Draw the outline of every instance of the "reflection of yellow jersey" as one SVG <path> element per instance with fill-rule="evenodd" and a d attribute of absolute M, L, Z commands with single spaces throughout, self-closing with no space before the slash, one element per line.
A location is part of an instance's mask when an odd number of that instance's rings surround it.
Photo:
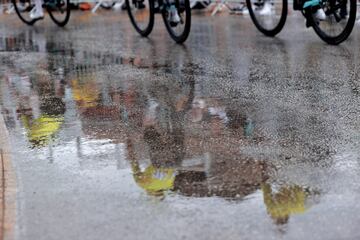
<path fill-rule="evenodd" d="M 155 168 L 152 164 L 148 167 L 142 172 L 137 164 L 133 164 L 132 166 L 134 178 L 137 184 L 146 191 L 149 195 L 162 195 L 164 191 L 173 189 L 174 182 L 175 176 L 175 171 L 170 168 Z"/>
<path fill-rule="evenodd" d="M 25 128 L 27 129 L 28 134 L 28 138 L 30 142 L 37 146 L 43 146 L 47 145 L 51 138 L 60 128 L 64 120 L 65 119 L 61 116 L 51 116 L 43 114 L 38 118 L 36 119 L 31 123 L 30 122 L 29 116 L 24 116 L 24 114 L 21 118 Z"/>
<path fill-rule="evenodd" d="M 99 94 L 96 88 L 96 84 L 91 78 L 89 82 L 88 80 L 85 84 L 80 84 L 79 85 L 78 80 L 72 80 L 72 91 L 74 100 L 82 107 L 88 108 L 97 106 L 97 103 Z"/>
<path fill-rule="evenodd" d="M 280 191 L 272 195 L 272 190 L 270 184 L 263 184 L 262 188 L 264 199 L 265 204 L 268 212 L 271 216 L 271 217 L 276 219 L 279 218 L 285 218 L 292 214 L 297 214 L 304 213 L 306 210 L 305 206 L 305 202 L 307 195 L 303 188 L 298 186 L 284 187 L 279 190 Z"/>

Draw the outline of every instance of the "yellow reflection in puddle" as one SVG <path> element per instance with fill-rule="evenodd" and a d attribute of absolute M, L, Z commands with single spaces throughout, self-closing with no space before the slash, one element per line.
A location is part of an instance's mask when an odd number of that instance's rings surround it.
<path fill-rule="evenodd" d="M 171 168 L 157 168 L 152 165 L 148 166 L 143 172 L 138 163 L 132 160 L 132 165 L 131 163 L 134 178 L 138 186 L 145 190 L 149 195 L 156 196 L 162 196 L 165 191 L 173 189 L 175 177 L 175 170 Z"/>
<path fill-rule="evenodd" d="M 54 116 L 43 114 L 39 118 L 32 120 L 30 116 L 22 115 L 21 118 L 24 125 L 27 131 L 27 135 L 30 142 L 34 147 L 42 147 L 47 145 L 50 141 L 53 136 L 57 133 L 65 119 L 61 116 Z"/>
<path fill-rule="evenodd" d="M 93 76 L 88 76 L 85 82 L 81 84 L 81 81 L 77 79 L 72 80 L 71 82 L 73 95 L 73 99 L 77 102 L 77 105 L 84 108 L 89 108 L 98 106 L 99 92 L 96 85 L 96 81 Z"/>
<path fill-rule="evenodd" d="M 283 224 L 287 222 L 290 215 L 303 213 L 308 209 L 305 205 L 306 200 L 309 194 L 307 190 L 297 185 L 293 186 L 282 187 L 274 194 L 270 185 L 271 184 L 263 184 L 262 188 L 264 200 L 265 205 L 268 213 L 274 221 L 278 224 Z"/>

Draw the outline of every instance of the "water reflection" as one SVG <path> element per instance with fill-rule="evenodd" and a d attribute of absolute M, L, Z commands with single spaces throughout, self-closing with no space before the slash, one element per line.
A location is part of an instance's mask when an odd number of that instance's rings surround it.
<path fill-rule="evenodd" d="M 129 158 L 131 162 L 131 167 L 134 179 L 138 186 L 145 190 L 149 195 L 164 197 L 164 193 L 169 190 L 172 190 L 174 186 L 175 172 L 174 168 L 168 167 L 162 167 L 160 166 L 156 167 L 152 164 L 149 164 L 145 169 L 141 169 L 140 165 L 135 156 L 135 153 L 133 149 L 133 144 L 129 141 L 127 148 Z"/>
<path fill-rule="evenodd" d="M 6 64 L 15 73 L 8 75 L 6 85 L 3 81 L 1 89 L 8 89 L 12 96 L 3 94 L 2 105 L 9 126 L 20 124 L 25 131 L 30 147 L 35 148 L 59 144 L 64 144 L 59 141 L 76 142 L 77 157 L 82 167 L 86 168 L 86 163 L 93 161 L 94 169 L 99 168 L 113 150 L 120 163 L 125 157 L 136 185 L 147 194 L 163 199 L 170 193 L 193 198 L 217 197 L 229 200 L 241 200 L 259 192 L 263 193 L 263 202 L 269 215 L 276 224 L 286 224 L 291 216 L 305 212 L 309 207 L 306 203 L 312 194 L 308 189 L 295 185 L 280 185 L 277 190 L 273 190 L 273 155 L 258 151 L 264 146 L 278 147 L 277 142 L 293 142 L 296 137 L 296 126 L 291 129 L 289 124 L 296 125 L 300 118 L 297 113 L 288 112 L 278 113 L 276 108 L 265 99 L 261 99 L 258 89 L 277 78 L 288 78 L 290 70 L 286 47 L 282 43 L 274 44 L 273 48 L 280 49 L 279 60 L 271 65 L 268 60 L 256 55 L 252 62 L 248 59 L 239 68 L 237 61 L 226 61 L 230 69 L 242 68 L 241 74 L 231 75 L 231 87 L 239 76 L 242 80 L 240 94 L 236 92 L 236 99 L 214 93 L 219 89 L 207 88 L 207 82 L 201 80 L 206 71 L 198 64 L 193 61 L 190 53 L 186 48 L 174 51 L 168 49 L 157 51 L 160 46 L 152 45 L 147 54 L 155 58 L 123 57 L 112 54 L 94 51 L 75 50 L 71 44 L 64 46 L 48 42 L 44 45 L 40 40 L 37 44 L 44 47 L 46 53 L 32 69 L 16 69 L 14 65 Z M 278 68 L 282 65 L 283 70 L 273 76 L 267 74 L 273 68 Z M 155 61 L 161 56 L 175 61 L 166 63 Z M 15 106 L 17 122 L 11 118 Z M 17 49 L 7 43 L 6 50 Z M 214 76 L 226 74 L 226 72 L 214 72 Z M 131 72 L 131 74 L 119 74 L 122 70 Z M 75 131 L 65 132 L 74 125 Z M 218 53 L 225 58 L 226 53 Z M 29 48 L 29 51 L 40 48 Z M 309 143 L 300 142 L 303 146 Z M 108 71 L 108 67 L 116 69 Z M 250 83 L 257 83 L 256 87 Z"/>
<path fill-rule="evenodd" d="M 285 224 L 288 222 L 291 215 L 302 214 L 306 212 L 311 205 L 307 203 L 310 197 L 313 197 L 319 193 L 311 191 L 307 188 L 296 185 L 288 186 L 281 186 L 275 193 L 270 184 L 266 183 L 261 186 L 262 188 L 263 196 L 267 211 L 269 215 L 274 221 L 277 224 Z"/>
<path fill-rule="evenodd" d="M 143 95 L 145 104 L 141 121 L 137 125 L 142 131 L 142 138 L 147 147 L 150 163 L 142 171 L 134 149 L 133 131 L 128 136 L 127 149 L 135 180 L 145 191 L 153 195 L 163 195 L 165 191 L 172 190 L 187 196 L 219 196 L 227 198 L 242 197 L 256 190 L 265 179 L 265 162 L 257 161 L 243 157 L 235 149 L 231 152 L 225 152 L 230 142 L 220 142 L 227 128 L 231 129 L 229 135 L 235 134 L 244 138 L 251 135 L 253 126 L 250 121 L 246 121 L 246 115 L 238 113 L 234 110 L 226 109 L 217 101 L 208 102 L 200 98 L 194 101 L 195 89 L 195 81 L 186 78 L 182 78 L 176 81 L 172 79 L 164 79 L 151 84 L 147 90 L 147 95 Z M 205 135 L 201 130 L 206 131 Z"/>
<path fill-rule="evenodd" d="M 13 95 L 13 100 L 16 107 L 16 114 L 14 118 L 19 119 L 25 128 L 31 147 L 42 147 L 48 144 L 56 135 L 64 121 L 65 105 L 62 99 L 64 92 L 64 85 L 57 80 L 51 81 L 46 73 L 41 73 L 31 76 L 14 74 L 7 76 L 7 86 L 2 85 L 7 91 Z M 10 109 L 5 109 L 7 122 L 12 126 L 16 125 L 10 114 Z"/>
<path fill-rule="evenodd" d="M 99 91 L 96 87 L 96 76 L 93 74 L 89 73 L 85 73 L 71 80 L 71 84 L 72 94 L 73 98 L 80 110 L 82 112 L 97 106 L 99 103 L 99 96 L 100 92 Z"/>
<path fill-rule="evenodd" d="M 32 119 L 32 116 L 21 115 L 21 119 L 24 126 L 27 130 L 27 134 L 29 141 L 33 147 L 39 147 L 46 146 L 55 136 L 55 135 L 59 130 L 64 120 L 62 116 L 52 115 L 48 115 L 45 113 L 40 116 L 40 117 L 36 119 Z"/>

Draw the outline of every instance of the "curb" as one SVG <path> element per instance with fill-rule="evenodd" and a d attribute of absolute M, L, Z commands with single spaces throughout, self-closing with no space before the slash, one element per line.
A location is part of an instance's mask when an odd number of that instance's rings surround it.
<path fill-rule="evenodd" d="M 9 140 L 9 134 L 6 127 L 2 114 L 0 112 L 0 240 L 12 240 L 16 238 L 14 232 L 15 228 L 16 210 L 16 176 L 13 168 L 11 162 Z"/>

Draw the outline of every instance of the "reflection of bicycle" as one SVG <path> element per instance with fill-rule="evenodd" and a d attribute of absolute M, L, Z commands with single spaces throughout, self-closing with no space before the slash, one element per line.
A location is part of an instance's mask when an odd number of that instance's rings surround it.
<path fill-rule="evenodd" d="M 132 23 L 137 32 L 144 37 L 149 35 L 153 29 L 154 23 L 154 13 L 161 13 L 167 30 L 175 42 L 180 43 L 184 42 L 187 38 L 190 32 L 191 22 L 191 12 L 189 0 L 126 0 L 127 7 L 129 16 Z"/>
<path fill-rule="evenodd" d="M 352 31 L 356 18 L 356 0 L 313 0 L 309 1 L 303 0 L 294 0 L 293 9 L 301 11 L 307 22 L 306 27 L 312 27 L 320 38 L 329 44 L 337 45 L 346 40 Z M 288 4 L 287 0 L 247 0 L 247 3 L 250 15 L 256 27 L 264 34 L 268 36 L 274 36 L 280 32 L 285 24 Z M 311 6 L 304 9 L 306 5 Z M 319 14 L 320 11 L 323 14 Z"/>
<path fill-rule="evenodd" d="M 69 20 L 70 16 L 70 0 L 45 0 L 43 6 L 45 7 L 51 18 L 57 25 L 62 27 L 66 25 Z M 12 0 L 15 10 L 20 19 L 25 23 L 29 25 L 33 25 L 33 24 L 40 19 L 33 19 L 30 17 L 30 13 L 35 7 L 35 0 Z"/>

